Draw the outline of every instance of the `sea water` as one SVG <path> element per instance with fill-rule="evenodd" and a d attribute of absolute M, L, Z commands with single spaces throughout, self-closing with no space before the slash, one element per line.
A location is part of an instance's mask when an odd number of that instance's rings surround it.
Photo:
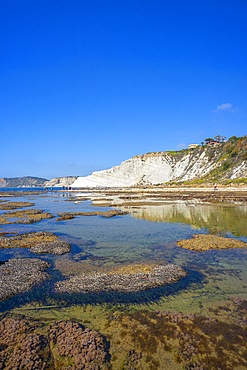
<path fill-rule="evenodd" d="M 0 304 L 1 311 L 35 301 L 45 303 L 51 302 L 62 305 L 111 302 L 120 304 L 141 303 L 158 304 L 177 309 L 194 304 L 195 311 L 202 303 L 207 306 L 207 302 L 221 300 L 231 296 L 247 296 L 245 283 L 247 271 L 247 254 L 245 249 L 240 249 L 199 252 L 191 251 L 181 248 L 175 243 L 179 240 L 190 238 L 195 234 L 208 233 L 229 237 L 233 237 L 247 242 L 247 210 L 245 205 L 221 205 L 201 204 L 194 201 L 169 203 L 157 206 L 146 206 L 129 209 L 130 214 L 111 218 L 106 218 L 99 216 L 78 216 L 71 220 L 57 221 L 57 213 L 62 212 L 105 211 L 110 209 L 105 207 L 92 207 L 91 201 L 73 202 L 75 193 L 54 191 L 41 194 L 28 194 L 4 199 L 13 201 L 28 201 L 36 203 L 32 208 L 41 209 L 52 213 L 55 217 L 51 219 L 28 225 L 19 224 L 3 225 L 1 231 L 6 231 L 10 233 L 22 233 L 38 231 L 48 231 L 54 233 L 71 244 L 71 252 L 62 256 L 46 255 L 35 255 L 25 248 L 0 249 L 0 261 L 4 261 L 18 257 L 42 258 L 50 262 L 51 266 L 48 271 L 50 279 L 40 286 L 33 288 L 31 292 L 19 295 Z M 86 266 L 88 271 L 91 265 L 93 271 L 97 269 L 118 267 L 123 264 L 150 263 L 175 263 L 187 270 L 188 276 L 173 286 L 155 289 L 134 294 L 97 294 L 74 296 L 56 294 L 54 290 L 55 282 L 66 278 L 83 270 Z M 176 296 L 176 300 L 167 303 L 167 296 Z M 193 299 L 196 294 L 200 299 Z"/>

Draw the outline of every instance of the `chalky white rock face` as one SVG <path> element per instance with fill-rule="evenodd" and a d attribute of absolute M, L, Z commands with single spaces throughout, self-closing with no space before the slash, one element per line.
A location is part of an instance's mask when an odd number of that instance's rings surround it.
<path fill-rule="evenodd" d="M 61 187 L 66 186 L 64 187 L 72 186 L 70 185 L 74 183 L 73 182 L 77 179 L 77 176 L 68 176 L 66 177 L 54 178 L 51 180 L 46 182 L 45 185 L 45 186 L 50 187 Z"/>
<path fill-rule="evenodd" d="M 83 177 L 78 177 L 72 185 L 73 188 L 80 187 L 80 188 L 89 187 L 126 187 L 138 185 L 155 185 L 164 183 L 173 180 L 188 180 L 198 176 L 202 176 L 209 172 L 216 166 L 215 162 L 210 162 L 203 151 L 199 152 L 196 154 L 192 152 L 187 152 L 178 159 L 178 158 L 165 152 L 159 153 L 152 153 L 134 157 L 121 163 L 121 164 L 110 169 L 94 172 L 91 175 Z"/>
<path fill-rule="evenodd" d="M 247 161 L 243 161 L 241 164 L 236 167 L 232 169 L 232 173 L 230 177 L 232 179 L 240 178 L 242 177 L 246 177 L 247 175 Z"/>

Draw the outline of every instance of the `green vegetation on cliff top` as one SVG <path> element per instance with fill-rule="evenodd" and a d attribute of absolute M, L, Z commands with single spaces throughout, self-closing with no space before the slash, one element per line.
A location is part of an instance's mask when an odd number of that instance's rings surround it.
<path fill-rule="evenodd" d="M 212 139 L 211 143 L 208 138 L 206 142 L 196 148 L 179 151 L 170 151 L 166 153 L 178 158 L 183 152 L 183 155 L 186 151 L 192 155 L 197 155 L 204 151 L 209 161 L 215 162 L 216 167 L 204 176 L 199 178 L 195 178 L 187 181 L 178 182 L 181 184 L 186 185 L 199 185 L 205 183 L 215 183 L 213 182 L 221 183 L 227 185 L 231 183 L 234 184 L 247 184 L 247 177 L 240 177 L 231 179 L 229 175 L 233 167 L 239 166 L 244 162 L 242 161 L 247 161 L 247 136 L 239 137 L 233 136 L 225 142 L 218 142 Z M 176 182 L 172 181 L 174 182 L 169 182 L 175 184 Z"/>

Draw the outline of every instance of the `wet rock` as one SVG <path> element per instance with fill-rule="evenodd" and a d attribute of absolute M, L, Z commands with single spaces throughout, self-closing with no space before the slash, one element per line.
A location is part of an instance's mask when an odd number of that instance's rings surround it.
<path fill-rule="evenodd" d="M 195 236 L 194 234 L 192 239 L 185 240 L 181 240 L 177 242 L 178 245 L 184 248 L 197 251 L 204 251 L 214 249 L 221 249 L 242 248 L 247 248 L 247 243 L 231 238 L 226 238 L 214 235 L 212 235 L 196 234 Z"/>
<path fill-rule="evenodd" d="M 25 319 L 21 316 L 8 316 L 0 320 L 0 370 L 49 370 L 78 370 L 82 369 L 97 370 L 103 370 L 110 369 L 109 361 L 110 357 L 108 351 L 109 346 L 102 335 L 96 331 L 83 327 L 77 323 L 72 321 L 62 321 L 53 323 L 50 327 L 45 327 L 41 322 L 30 319 Z"/>
<path fill-rule="evenodd" d="M 128 272 L 128 270 L 124 271 L 114 271 L 107 273 L 81 274 L 64 281 L 58 282 L 55 286 L 56 292 L 71 293 L 105 292 L 107 291 L 135 292 L 174 283 L 187 275 L 186 271 L 180 267 L 173 264 L 169 264 L 167 265 L 158 265 L 148 266 L 144 265 L 135 271 L 135 269 Z"/>
<path fill-rule="evenodd" d="M 30 202 L 7 202 L 3 204 L 0 204 L 0 210 L 12 210 L 20 208 L 29 207 L 34 205 L 34 203 Z"/>
<path fill-rule="evenodd" d="M 58 213 L 59 217 L 57 220 L 58 221 L 67 220 L 75 218 L 77 216 L 101 216 L 107 218 L 115 217 L 120 215 L 120 216 L 128 214 L 128 212 L 120 210 L 110 210 L 108 211 L 102 211 L 84 212 L 73 212 Z"/>
<path fill-rule="evenodd" d="M 51 369 L 51 355 L 47 338 L 43 335 L 33 332 L 39 325 L 31 324 L 25 319 L 13 318 L 6 317 L 0 321 L 0 369 L 11 370 L 27 369 L 28 370 L 41 369 L 39 370 Z"/>
<path fill-rule="evenodd" d="M 50 265 L 46 262 L 38 259 L 24 258 L 16 258 L 4 263 L 0 265 L 0 301 L 3 301 L 11 297 L 27 291 L 31 290 L 34 285 L 39 284 L 46 280 L 49 276 L 45 271 Z"/>
<path fill-rule="evenodd" d="M 32 232 L 28 233 L 20 234 L 12 236 L 8 236 L 6 232 L 4 236 L 0 236 L 0 248 L 30 248 L 38 243 L 45 242 L 52 242 L 57 240 L 58 238 L 57 236 L 49 232 Z"/>
<path fill-rule="evenodd" d="M 88 328 L 84 328 L 76 322 L 66 321 L 67 322 L 61 321 L 54 324 L 50 327 L 49 337 L 52 345 L 57 356 L 55 356 L 56 360 L 55 368 L 62 369 L 87 369 L 94 370 L 107 368 L 106 360 L 108 355 L 105 341 L 101 334 Z M 68 363 L 72 364 L 70 368 L 66 366 L 66 356 L 71 360 Z"/>
<path fill-rule="evenodd" d="M 44 219 L 50 219 L 55 217 L 49 212 L 44 212 L 43 210 L 33 209 L 29 209 L 27 210 L 18 210 L 1 214 L 0 215 L 0 223 L 3 224 L 31 224 L 40 221 Z"/>
<path fill-rule="evenodd" d="M 33 253 L 48 254 L 57 254 L 59 255 L 70 252 L 70 244 L 65 241 L 59 240 L 59 237 L 52 233 L 48 232 L 32 232 L 13 236 L 0 236 L 0 248 L 29 248 Z"/>
<path fill-rule="evenodd" d="M 61 255 L 70 252 L 71 248 L 69 243 L 65 241 L 57 240 L 58 241 L 49 242 L 38 244 L 30 248 L 31 252 L 39 254 L 52 254 Z"/>

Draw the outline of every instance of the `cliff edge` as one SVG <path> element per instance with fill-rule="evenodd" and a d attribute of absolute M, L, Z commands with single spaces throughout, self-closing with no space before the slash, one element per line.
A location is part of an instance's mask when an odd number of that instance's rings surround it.
<path fill-rule="evenodd" d="M 119 165 L 106 170 L 93 172 L 90 176 L 79 177 L 70 185 L 74 188 L 103 187 L 126 187 L 142 185 L 158 185 L 168 183 L 190 183 L 203 182 L 208 183 L 233 181 L 237 179 L 241 179 L 247 182 L 247 136 L 239 137 L 232 136 L 227 142 L 218 142 L 213 140 L 202 145 L 195 146 L 192 148 L 179 151 L 155 152 L 136 156 L 123 162 Z"/>

